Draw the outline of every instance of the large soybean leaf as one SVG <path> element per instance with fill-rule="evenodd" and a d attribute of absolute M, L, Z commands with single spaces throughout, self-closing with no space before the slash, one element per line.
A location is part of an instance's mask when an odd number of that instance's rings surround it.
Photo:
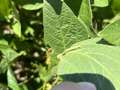
<path fill-rule="evenodd" d="M 109 5 L 109 0 L 94 0 L 94 6 L 103 7 L 105 7 Z"/>
<path fill-rule="evenodd" d="M 45 6 L 44 4 L 43 12 L 44 28 L 44 38 L 46 39 L 44 39 L 47 44 L 49 44 L 56 53 L 60 53 L 61 52 L 72 45 L 74 43 L 88 38 L 90 33 L 89 29 L 88 29 L 84 23 L 80 19 L 78 20 L 76 16 L 75 16 L 71 10 L 65 3 L 60 1 L 61 0 L 44 0 Z"/>
<path fill-rule="evenodd" d="M 103 38 L 109 42 L 109 43 L 117 45 L 120 45 L 120 20 L 118 20 L 113 23 L 105 27 L 99 34 L 99 36 Z"/>
<path fill-rule="evenodd" d="M 85 24 L 89 27 L 91 27 L 92 23 L 92 14 L 90 0 L 64 0 L 65 2 L 71 9 L 77 17 L 83 20 Z"/>
<path fill-rule="evenodd" d="M 112 90 L 120 90 L 120 86 L 119 88 L 120 82 L 120 64 L 119 59 L 120 61 L 120 54 L 119 56 L 120 51 L 120 47 L 111 46 L 99 44 L 90 44 L 88 45 L 80 46 L 76 48 L 76 46 L 73 50 L 73 48 L 66 51 L 60 55 L 59 55 L 58 59 L 60 59 L 60 61 L 58 67 L 58 75 L 69 75 L 78 73 L 82 74 L 86 73 L 88 74 L 92 74 L 101 75 L 108 79 L 113 85 L 116 88 L 114 89 L 109 89 Z M 100 90 L 108 90 L 109 86 L 107 87 L 104 85 L 97 89 Z M 103 84 L 98 80 L 97 83 L 99 84 Z M 81 78 L 80 76 L 79 78 Z"/>
<path fill-rule="evenodd" d="M 10 64 L 11 66 L 11 62 L 16 58 L 21 55 L 22 55 L 22 53 L 18 53 L 12 49 L 7 45 L 0 44 L 0 50 L 3 55 L 2 56 L 2 60 L 0 62 L 0 73 L 4 73 L 7 69 Z"/>
<path fill-rule="evenodd" d="M 92 27 L 92 12 L 91 7 L 90 0 L 82 0 L 82 3 L 81 4 L 79 13 L 78 18 L 81 18 L 85 23 L 88 27 Z"/>
<path fill-rule="evenodd" d="M 80 47 L 86 45 L 96 44 L 99 43 L 100 45 L 101 38 L 99 37 L 95 37 L 97 38 L 93 38 L 82 41 L 76 43 L 72 45 L 69 49 L 73 48 L 74 49 L 76 47 Z M 68 50 L 68 49 L 67 48 L 67 50 Z"/>
<path fill-rule="evenodd" d="M 19 84 L 18 86 L 17 80 L 16 80 L 12 70 L 9 66 L 7 73 L 8 86 L 13 90 L 21 90 Z"/>

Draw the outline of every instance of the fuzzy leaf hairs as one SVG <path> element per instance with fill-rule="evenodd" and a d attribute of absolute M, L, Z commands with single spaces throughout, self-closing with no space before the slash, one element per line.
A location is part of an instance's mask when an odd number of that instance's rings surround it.
<path fill-rule="evenodd" d="M 76 83 L 68 81 L 64 81 L 66 82 L 62 82 L 61 84 L 55 86 L 50 90 L 97 90 L 95 85 L 89 82 L 84 82 Z"/>

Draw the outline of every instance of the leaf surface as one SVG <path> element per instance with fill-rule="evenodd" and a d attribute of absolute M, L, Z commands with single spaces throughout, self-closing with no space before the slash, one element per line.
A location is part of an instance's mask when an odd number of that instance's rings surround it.
<path fill-rule="evenodd" d="M 69 49 L 60 55 L 59 55 L 58 59 L 60 59 L 60 61 L 58 65 L 58 72 L 56 72 L 60 75 L 67 75 L 79 73 L 83 74 L 84 73 L 101 75 L 105 77 L 115 86 L 115 90 L 119 90 L 120 88 L 119 86 L 120 82 L 120 75 L 119 77 L 120 71 L 120 64 L 119 59 L 120 61 L 120 54 L 119 56 L 120 51 L 120 47 L 108 46 L 109 45 L 95 44 L 91 44 L 87 45 L 83 44 L 85 45 Z M 105 87 L 102 87 L 98 89 L 101 90 L 106 90 Z M 97 81 L 97 83 L 101 84 L 101 82 Z"/>
<path fill-rule="evenodd" d="M 44 28 L 45 31 L 44 32 L 45 42 L 52 47 L 52 48 L 56 53 L 60 53 L 64 50 L 69 47 L 74 43 L 88 38 L 90 33 L 89 30 L 85 24 L 80 19 L 78 20 L 76 16 L 75 16 L 71 10 L 64 2 L 60 2 L 60 0 L 44 0 L 45 6 L 44 4 L 43 12 Z"/>
<path fill-rule="evenodd" d="M 13 90 L 21 90 L 17 82 L 17 81 L 14 76 L 13 72 L 9 66 L 7 73 L 8 86 Z"/>
<path fill-rule="evenodd" d="M 92 27 L 92 12 L 91 7 L 90 0 L 82 0 L 82 3 L 81 4 L 79 13 L 78 18 L 81 18 L 85 23 L 88 27 Z"/>
<path fill-rule="evenodd" d="M 120 45 L 120 20 L 118 20 L 113 23 L 105 27 L 99 34 L 99 36 L 103 38 L 109 42 L 109 43 L 117 45 Z"/>
<path fill-rule="evenodd" d="M 105 7 L 109 5 L 109 1 L 107 0 L 94 0 L 94 6 L 103 7 Z"/>
<path fill-rule="evenodd" d="M 10 15 L 11 8 L 11 4 L 10 0 L 0 0 L 0 18 L 8 18 L 9 13 Z"/>
<path fill-rule="evenodd" d="M 15 20 L 15 23 L 13 23 L 12 28 L 13 28 L 13 32 L 19 37 L 21 37 L 21 24 L 19 20 Z"/>
<path fill-rule="evenodd" d="M 42 3 L 37 3 L 33 4 L 27 4 L 23 5 L 22 9 L 23 8 L 27 10 L 37 10 L 41 8 L 43 8 L 44 4 Z"/>
<path fill-rule="evenodd" d="M 4 45 L 0 44 L 0 50 L 3 55 L 2 56 L 2 60 L 0 62 L 0 73 L 4 73 L 7 69 L 10 64 L 11 66 L 11 62 L 14 60 L 16 60 L 14 59 L 21 55 L 24 53 L 18 53 L 12 49 L 7 45 Z"/>

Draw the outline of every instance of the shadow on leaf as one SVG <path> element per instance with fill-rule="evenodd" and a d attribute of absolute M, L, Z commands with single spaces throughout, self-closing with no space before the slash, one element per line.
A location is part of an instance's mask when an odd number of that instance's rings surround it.
<path fill-rule="evenodd" d="M 82 73 L 78 74 L 80 73 L 75 73 L 77 74 L 71 74 L 61 75 L 61 77 L 62 77 L 64 81 L 70 81 L 78 83 L 81 82 L 90 82 L 96 85 L 97 89 L 98 90 L 115 90 L 115 88 L 111 81 L 105 77 L 101 75 L 97 74 L 85 73 L 80 74 Z"/>
<path fill-rule="evenodd" d="M 56 13 L 56 14 L 60 15 L 61 13 L 62 6 L 62 2 L 59 0 L 47 0 L 47 1 L 54 9 Z"/>

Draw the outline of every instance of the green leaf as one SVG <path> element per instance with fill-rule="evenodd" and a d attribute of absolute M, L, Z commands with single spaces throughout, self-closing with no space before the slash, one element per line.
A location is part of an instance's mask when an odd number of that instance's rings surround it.
<path fill-rule="evenodd" d="M 118 0 L 112 0 L 111 6 L 113 10 L 114 13 L 117 14 L 115 13 L 120 13 L 120 1 Z"/>
<path fill-rule="evenodd" d="M 85 24 L 89 27 L 91 27 L 92 23 L 92 14 L 90 0 L 74 0 L 76 1 L 72 0 L 64 0 L 65 2 L 71 9 L 77 17 L 83 20 Z"/>
<path fill-rule="evenodd" d="M 78 18 L 81 18 L 85 23 L 88 27 L 92 27 L 92 12 L 91 7 L 90 0 L 82 0 L 82 3 L 81 4 L 79 13 Z"/>
<path fill-rule="evenodd" d="M 12 25 L 12 28 L 15 34 L 19 37 L 21 37 L 21 24 L 19 20 L 15 19 L 15 21 Z"/>
<path fill-rule="evenodd" d="M 21 85 L 20 86 L 21 90 L 28 90 L 27 85 L 23 84 Z"/>
<path fill-rule="evenodd" d="M 1 83 L 0 84 L 0 90 L 9 90 L 7 85 L 5 85 Z"/>
<path fill-rule="evenodd" d="M 33 4 L 26 4 L 21 7 L 27 10 L 37 10 L 41 8 L 43 8 L 44 4 L 42 3 L 37 3 Z"/>
<path fill-rule="evenodd" d="M 81 46 L 77 48 L 75 48 L 70 50 L 70 49 L 60 55 L 59 56 L 60 61 L 58 67 L 58 75 L 67 75 L 79 73 L 80 74 L 86 73 L 89 74 L 94 74 L 101 75 L 108 79 L 113 85 L 114 87 L 115 85 L 115 90 L 120 90 L 119 84 L 120 82 L 120 76 L 119 78 L 120 70 L 120 62 L 119 64 L 120 57 L 119 52 L 120 54 L 120 47 L 111 46 L 99 44 L 90 44 L 88 45 Z M 110 88 L 105 86 L 103 86 L 98 89 L 99 90 L 109 90 L 105 88 Z M 97 83 L 101 84 L 101 82 L 97 81 Z M 81 78 L 80 76 L 79 78 Z"/>
<path fill-rule="evenodd" d="M 90 31 L 84 23 L 80 19 L 78 20 L 76 16 L 75 16 L 71 10 L 64 2 L 60 2 L 60 0 L 44 0 L 45 6 L 44 4 L 43 12 L 44 28 L 44 34 L 45 42 L 52 47 L 53 51 L 57 52 L 55 53 L 60 53 L 64 50 L 69 47 L 74 43 L 85 39 L 89 38 L 90 34 Z"/>
<path fill-rule="evenodd" d="M 14 33 L 19 37 L 21 37 L 21 26 L 19 13 L 16 7 L 14 1 L 11 6 L 12 6 L 12 14 L 10 16 L 11 18 L 10 19 L 14 20 L 12 21 L 9 20 L 10 23 L 11 21 L 11 28 L 12 28 Z"/>
<path fill-rule="evenodd" d="M 118 20 L 120 20 L 120 13 L 119 13 L 115 15 L 112 19 L 107 22 L 112 23 L 113 23 Z"/>
<path fill-rule="evenodd" d="M 39 70 L 40 71 L 39 74 L 41 80 L 45 82 L 47 82 L 51 79 L 52 75 L 52 71 L 51 73 L 52 69 L 51 68 L 49 69 L 45 69 L 47 68 L 40 65 Z"/>
<path fill-rule="evenodd" d="M 10 0 L 0 0 L 0 17 L 4 18 L 8 18 L 9 13 L 10 15 L 11 8 L 11 4 Z"/>
<path fill-rule="evenodd" d="M 101 39 L 100 37 L 95 37 L 97 38 L 93 38 L 82 41 L 76 43 L 71 46 L 71 48 L 84 46 L 85 45 L 97 44 L 98 43 L 102 40 Z"/>
<path fill-rule="evenodd" d="M 28 10 L 37 10 L 41 8 L 43 8 L 44 4 L 43 5 L 43 0 L 28 0 L 30 1 L 26 0 L 14 0 L 14 2 L 21 6 L 23 9 Z"/>
<path fill-rule="evenodd" d="M 13 90 L 21 90 L 13 74 L 13 72 L 9 66 L 7 73 L 8 86 Z"/>
<path fill-rule="evenodd" d="M 117 45 L 120 45 L 120 20 L 115 21 L 114 23 L 110 24 L 103 29 L 99 34 L 99 36 L 103 38 L 109 42 L 109 43 Z"/>
<path fill-rule="evenodd" d="M 34 36 L 34 29 L 32 27 L 28 26 L 27 27 L 25 33 L 25 35 L 31 34 L 30 35 Z"/>
<path fill-rule="evenodd" d="M 4 73 L 7 69 L 10 64 L 11 66 L 11 63 L 14 59 L 23 54 L 24 53 L 18 53 L 9 47 L 10 46 L 0 44 L 0 51 L 1 51 L 3 55 L 1 56 L 3 57 L 0 63 L 0 73 Z"/>
<path fill-rule="evenodd" d="M 8 45 L 8 41 L 7 41 L 4 39 L 0 39 L 0 44 L 7 45 Z"/>
<path fill-rule="evenodd" d="M 109 1 L 107 0 L 94 0 L 94 6 L 103 7 L 105 7 L 109 5 Z"/>

